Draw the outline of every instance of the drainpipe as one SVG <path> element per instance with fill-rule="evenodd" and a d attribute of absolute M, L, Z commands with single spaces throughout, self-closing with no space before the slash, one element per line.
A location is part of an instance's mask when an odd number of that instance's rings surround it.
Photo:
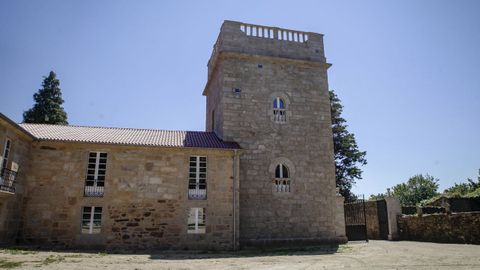
<path fill-rule="evenodd" d="M 232 244 L 233 242 L 233 250 L 236 251 L 237 249 L 237 244 L 236 240 L 237 236 L 236 230 L 237 228 L 236 224 L 237 220 L 236 216 L 237 214 L 237 208 L 236 210 L 237 202 L 237 194 L 236 196 L 237 191 L 236 186 L 238 182 L 238 160 L 239 156 L 238 151 L 237 149 L 234 149 L 233 164 L 233 180 L 232 187 L 233 193 L 233 234 L 232 232 L 233 239 Z"/>

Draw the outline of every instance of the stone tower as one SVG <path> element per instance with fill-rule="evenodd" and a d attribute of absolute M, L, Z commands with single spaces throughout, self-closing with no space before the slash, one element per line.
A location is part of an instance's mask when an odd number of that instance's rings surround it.
<path fill-rule="evenodd" d="M 328 65 L 324 56 L 323 35 L 315 33 L 298 31 L 231 21 L 224 21 L 208 64 L 208 81 L 203 93 L 207 98 L 206 131 L 214 131 L 223 141 L 237 141 L 241 145 L 239 193 L 239 237 L 241 245 L 271 244 L 294 241 L 309 242 L 344 242 L 344 232 L 337 228 L 335 218 L 340 216 L 337 212 L 333 148 L 327 76 Z"/>

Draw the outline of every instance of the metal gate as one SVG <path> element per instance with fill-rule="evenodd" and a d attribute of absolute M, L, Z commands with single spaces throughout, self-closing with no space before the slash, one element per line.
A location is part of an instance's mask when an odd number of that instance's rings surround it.
<path fill-rule="evenodd" d="M 379 227 L 380 238 L 387 241 L 389 232 L 388 225 L 388 220 L 387 207 L 385 199 L 383 199 L 377 201 L 377 213 L 378 217 Z"/>
<path fill-rule="evenodd" d="M 356 240 L 364 240 L 368 242 L 367 229 L 367 224 L 365 204 L 365 200 L 363 195 L 357 197 L 357 199 L 349 202 L 346 202 L 344 206 L 345 220 L 346 230 L 346 234 L 349 241 Z"/>

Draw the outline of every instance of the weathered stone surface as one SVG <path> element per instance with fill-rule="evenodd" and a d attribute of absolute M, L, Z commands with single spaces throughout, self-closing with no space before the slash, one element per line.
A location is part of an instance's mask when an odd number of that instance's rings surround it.
<path fill-rule="evenodd" d="M 22 223 L 23 216 L 21 215 L 23 211 L 23 207 L 22 201 L 27 200 L 24 187 L 27 180 L 27 173 L 30 169 L 30 151 L 32 138 L 20 131 L 14 126 L 4 119 L 0 117 L 0 161 L 3 161 L 3 152 L 5 148 L 6 139 L 8 138 L 11 142 L 11 148 L 6 169 L 15 169 L 17 173 L 15 180 L 15 193 L 11 194 L 7 192 L 0 191 L 0 243 L 12 243 L 17 236 L 18 228 Z"/>
<path fill-rule="evenodd" d="M 480 212 L 470 212 L 468 213 L 440 214 L 435 214 L 419 216 L 403 216 L 398 219 L 400 237 L 402 240 L 423 241 L 445 243 L 457 243 L 480 244 Z"/>
<path fill-rule="evenodd" d="M 248 36 L 241 29 L 241 23 L 226 21 L 223 25 L 209 64 L 209 79 L 204 92 L 207 97 L 206 130 L 212 131 L 225 140 L 237 141 L 243 149 L 240 161 L 240 239 L 242 243 L 265 241 L 301 240 L 310 239 L 328 241 L 344 241 L 344 236 L 336 235 L 335 218 L 344 218 L 337 214 L 333 150 L 327 75 L 328 65 L 324 58 L 322 35 L 309 32 L 308 42 L 297 42 Z M 291 181 L 291 193 L 276 193 L 273 188 L 275 166 L 280 163 L 289 165 Z M 278 123 L 274 121 L 272 106 L 275 97 L 281 97 L 286 103 L 286 123 Z"/>
<path fill-rule="evenodd" d="M 66 246 L 77 247 L 94 245 L 110 249 L 127 249 L 131 248 L 152 249 L 173 248 L 186 249 L 232 249 L 233 242 L 232 195 L 233 151 L 201 149 L 175 149 L 68 143 L 39 142 L 34 144 L 30 152 L 33 157 L 25 188 L 27 195 L 24 201 L 24 214 L 26 218 L 19 232 L 20 240 L 24 242 L 47 244 L 57 243 Z M 104 151 L 108 153 L 107 170 L 104 196 L 97 198 L 83 196 L 86 163 L 89 151 Z M 208 156 L 208 196 L 206 200 L 189 200 L 187 195 L 189 159 L 191 155 Z M 81 234 L 80 224 L 82 206 L 103 206 L 101 234 L 97 235 Z M 196 241 L 191 241 L 187 231 L 187 217 L 190 207 L 206 207 L 207 232 L 215 232 L 206 234 Z M 153 167 L 135 166 L 135 170 L 127 169 L 133 164 L 146 164 L 149 160 L 155 160 Z M 160 166 L 175 166 L 176 170 L 166 170 Z M 62 150 L 45 150 L 40 146 L 46 146 Z M 149 180 L 160 177 L 163 181 L 159 182 Z M 73 169 L 64 170 L 65 163 Z"/>

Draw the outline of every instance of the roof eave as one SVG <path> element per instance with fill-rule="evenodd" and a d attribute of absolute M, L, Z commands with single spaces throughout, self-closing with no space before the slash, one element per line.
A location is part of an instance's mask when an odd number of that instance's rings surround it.
<path fill-rule="evenodd" d="M 242 150 L 242 149 L 239 145 L 238 148 L 233 148 L 211 147 L 189 146 L 172 146 L 160 145 L 138 144 L 117 143 L 99 142 L 77 141 L 71 140 L 67 140 L 45 139 L 36 139 L 36 141 L 41 142 L 67 143 L 80 144 L 95 144 L 99 145 L 120 146 L 141 147 L 162 148 L 185 149 L 203 149 L 214 150 L 227 151 Z"/>
<path fill-rule="evenodd" d="M 35 140 L 37 140 L 37 138 L 32 134 L 28 131 L 2 113 L 0 111 L 0 119 L 4 120 L 4 121 L 12 127 L 19 131 L 25 135 L 30 139 Z"/>

